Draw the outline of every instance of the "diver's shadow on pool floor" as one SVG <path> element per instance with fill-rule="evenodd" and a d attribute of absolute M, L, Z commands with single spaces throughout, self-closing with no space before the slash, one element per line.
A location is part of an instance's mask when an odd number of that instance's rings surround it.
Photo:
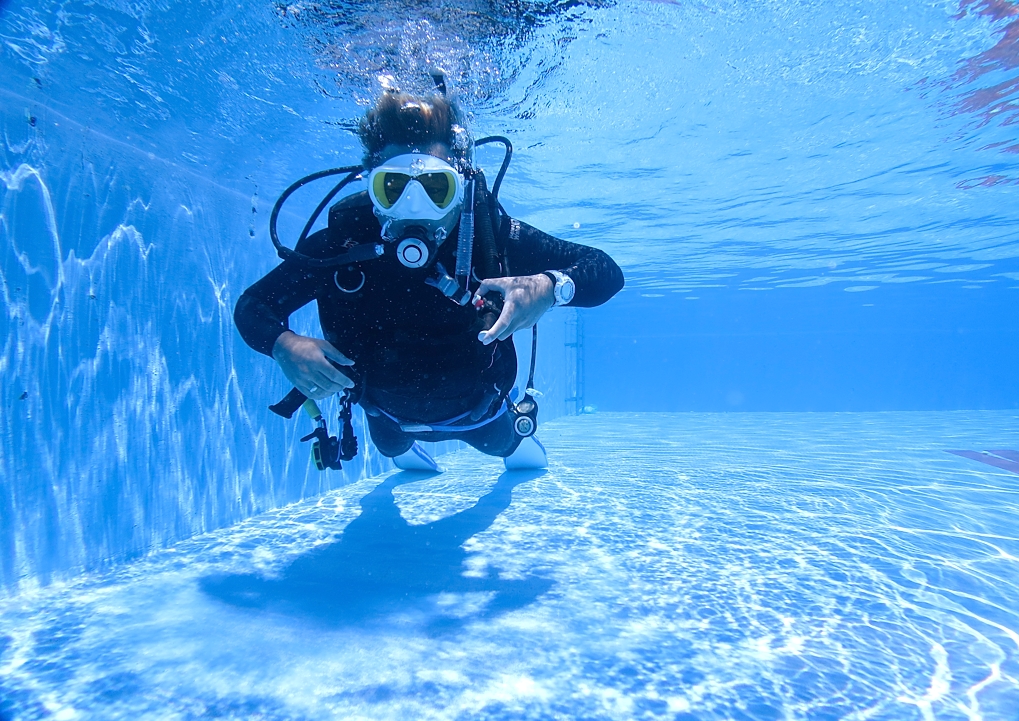
<path fill-rule="evenodd" d="M 329 625 L 359 625 L 396 614 L 415 614 L 433 632 L 453 630 L 466 622 L 495 616 L 530 605 L 553 586 L 552 580 L 536 577 L 514 580 L 500 579 L 493 568 L 483 577 L 463 576 L 468 553 L 462 546 L 468 539 L 490 527 L 501 512 L 509 507 L 514 487 L 543 475 L 546 471 L 515 471 L 502 474 L 491 491 L 479 499 L 473 507 L 430 523 L 411 526 L 401 515 L 392 492 L 397 486 L 423 479 L 424 473 L 397 472 L 359 501 L 363 512 L 346 526 L 340 539 L 301 556 L 274 579 L 251 574 L 215 575 L 202 578 L 199 585 L 206 594 L 235 606 L 279 612 L 308 618 Z M 467 613 L 442 606 L 440 599 L 456 595 L 485 593 L 488 600 Z"/>

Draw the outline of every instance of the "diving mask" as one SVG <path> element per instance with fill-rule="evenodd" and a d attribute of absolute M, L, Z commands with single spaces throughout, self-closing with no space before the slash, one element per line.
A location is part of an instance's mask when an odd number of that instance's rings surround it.
<path fill-rule="evenodd" d="M 372 170 L 368 177 L 368 194 L 374 206 L 374 212 L 382 224 L 382 236 L 385 241 L 398 242 L 397 255 L 401 263 L 412 268 L 424 266 L 459 220 L 464 194 L 464 179 L 447 161 L 430 155 L 413 152 L 393 157 Z"/>

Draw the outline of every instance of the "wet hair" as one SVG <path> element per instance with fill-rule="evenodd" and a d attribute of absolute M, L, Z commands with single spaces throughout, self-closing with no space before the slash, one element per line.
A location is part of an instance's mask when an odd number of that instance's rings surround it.
<path fill-rule="evenodd" d="M 443 143 L 450 147 L 453 156 L 462 161 L 466 159 L 470 150 L 471 142 L 464 125 L 462 113 L 454 102 L 439 94 L 423 96 L 408 93 L 387 91 L 381 96 L 373 107 L 369 109 L 358 125 L 358 133 L 365 152 L 364 159 L 365 166 L 370 168 L 379 164 L 381 152 L 389 145 L 427 146 L 436 143 Z"/>

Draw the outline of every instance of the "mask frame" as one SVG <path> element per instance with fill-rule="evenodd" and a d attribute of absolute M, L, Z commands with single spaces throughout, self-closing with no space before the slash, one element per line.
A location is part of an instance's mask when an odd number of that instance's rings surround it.
<path fill-rule="evenodd" d="M 323 178 L 340 175 L 344 176 L 322 199 L 307 221 L 295 244 L 299 245 L 307 238 L 319 216 L 334 198 L 348 185 L 364 178 L 367 169 L 360 165 L 350 165 L 316 172 L 300 178 L 285 189 L 274 203 L 269 220 L 269 237 L 278 257 L 284 261 L 294 261 L 311 268 L 332 267 L 374 260 L 384 255 L 384 243 L 364 243 L 330 257 L 323 258 L 309 256 L 283 244 L 278 235 L 277 226 L 278 217 L 287 200 L 299 189 Z M 506 151 L 491 192 L 492 198 L 497 206 L 499 191 L 513 155 L 513 148 L 509 139 L 503 136 L 488 136 L 474 142 L 473 147 L 477 147 L 495 142 L 503 145 Z M 456 160 L 457 165 L 469 164 L 469 160 Z"/>
<path fill-rule="evenodd" d="M 411 235 L 415 237 L 426 235 L 420 239 L 440 245 L 456 225 L 463 205 L 465 181 L 463 175 L 446 161 L 434 156 L 413 150 L 390 158 L 371 170 L 368 176 L 368 194 L 374 207 L 374 212 L 382 226 L 381 233 L 384 241 L 399 242 Z M 443 208 L 431 198 L 418 178 L 426 174 L 445 174 L 454 184 L 452 196 Z M 388 197 L 380 197 L 380 193 L 384 193 L 385 174 L 406 175 L 409 179 L 397 198 L 391 204 Z"/>

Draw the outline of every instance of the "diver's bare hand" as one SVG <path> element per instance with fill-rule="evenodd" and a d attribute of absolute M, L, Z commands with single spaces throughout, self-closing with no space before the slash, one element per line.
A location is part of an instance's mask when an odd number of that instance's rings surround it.
<path fill-rule="evenodd" d="M 272 353 L 288 380 L 310 399 L 321 400 L 345 389 L 353 387 L 353 381 L 334 365 L 350 366 L 354 363 L 327 341 L 321 339 L 297 335 L 291 331 L 285 331 L 276 340 Z"/>
<path fill-rule="evenodd" d="M 501 314 L 490 330 L 479 335 L 479 340 L 486 345 L 498 340 L 506 340 L 516 331 L 534 325 L 554 303 L 554 285 L 550 278 L 543 274 L 489 279 L 483 280 L 474 297 L 475 301 L 491 290 L 499 292 L 505 298 Z"/>

